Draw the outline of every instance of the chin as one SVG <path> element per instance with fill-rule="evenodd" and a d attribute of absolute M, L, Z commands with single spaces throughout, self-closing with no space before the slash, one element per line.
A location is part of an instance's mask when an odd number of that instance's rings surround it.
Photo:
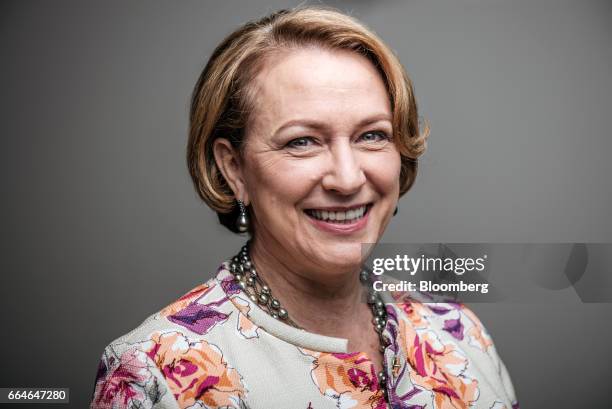
<path fill-rule="evenodd" d="M 331 243 L 318 251 L 317 254 L 313 254 L 311 260 L 313 260 L 315 264 L 327 270 L 340 273 L 343 272 L 352 271 L 361 267 L 363 258 L 362 251 L 362 246 L 360 242 L 345 242 L 343 243 Z"/>

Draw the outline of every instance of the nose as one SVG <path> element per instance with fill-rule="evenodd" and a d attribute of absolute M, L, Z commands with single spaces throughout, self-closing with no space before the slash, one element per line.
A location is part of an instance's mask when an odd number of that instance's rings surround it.
<path fill-rule="evenodd" d="M 330 161 L 322 181 L 323 188 L 327 190 L 336 192 L 345 195 L 349 195 L 358 192 L 365 183 L 366 179 L 358 153 L 354 151 L 350 143 L 339 143 L 332 147 Z"/>

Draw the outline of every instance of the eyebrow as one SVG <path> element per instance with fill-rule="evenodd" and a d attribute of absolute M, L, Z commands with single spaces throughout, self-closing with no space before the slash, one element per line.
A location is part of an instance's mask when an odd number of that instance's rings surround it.
<path fill-rule="evenodd" d="M 330 127 L 325 122 L 314 119 L 303 118 L 305 119 L 297 119 L 291 120 L 285 123 L 278 128 L 272 133 L 275 135 L 281 131 L 294 126 L 300 126 L 317 130 L 325 130 Z M 356 126 L 360 128 L 377 122 L 384 121 L 392 122 L 391 117 L 385 113 L 381 113 L 365 118 L 358 122 Z"/>

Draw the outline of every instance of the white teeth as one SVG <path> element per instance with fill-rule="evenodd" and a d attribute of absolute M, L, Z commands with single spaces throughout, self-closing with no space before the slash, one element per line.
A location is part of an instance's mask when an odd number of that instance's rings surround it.
<path fill-rule="evenodd" d="M 362 217 L 367 209 L 366 205 L 347 211 L 338 211 L 316 210 L 311 210 L 307 212 L 315 218 L 321 220 L 325 220 L 343 222 L 351 222 Z"/>

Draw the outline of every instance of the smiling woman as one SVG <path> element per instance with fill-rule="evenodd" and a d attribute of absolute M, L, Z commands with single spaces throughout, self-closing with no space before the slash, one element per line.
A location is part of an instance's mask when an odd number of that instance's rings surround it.
<path fill-rule="evenodd" d="M 251 208 L 250 216 L 253 226 L 252 257 L 264 274 L 268 271 L 278 271 L 281 265 L 294 265 L 298 277 L 291 277 L 293 286 L 296 280 L 318 281 L 342 287 L 360 266 L 362 260 L 361 243 L 374 243 L 380 238 L 396 206 L 400 191 L 401 156 L 395 143 L 388 143 L 393 134 L 392 115 L 389 98 L 384 82 L 371 62 L 363 56 L 352 51 L 332 50 L 311 46 L 276 53 L 251 81 L 252 96 L 257 102 L 245 127 L 244 149 L 234 149 L 230 141 L 222 136 L 216 139 L 213 146 L 216 162 L 235 196 Z M 361 218 L 348 217 L 360 208 L 364 210 Z M 265 277 L 272 287 L 280 286 L 273 277 Z"/>
<path fill-rule="evenodd" d="M 510 378 L 485 329 L 473 313 L 460 304 L 423 304 L 409 298 L 386 298 L 368 290 L 373 279 L 363 267 L 362 245 L 379 241 L 391 219 L 400 196 L 408 192 L 416 176 L 417 158 L 423 152 L 428 129 L 420 129 L 411 83 L 397 58 L 375 34 L 351 17 L 327 8 L 304 7 L 277 13 L 239 28 L 217 47 L 197 83 L 192 101 L 188 164 L 198 194 L 217 213 L 222 224 L 234 232 L 248 232 L 251 237 L 235 257 L 222 263 L 213 279 L 197 287 L 106 348 L 100 366 L 91 407 L 228 408 L 457 408 L 462 407 L 509 408 L 518 406 Z"/>

